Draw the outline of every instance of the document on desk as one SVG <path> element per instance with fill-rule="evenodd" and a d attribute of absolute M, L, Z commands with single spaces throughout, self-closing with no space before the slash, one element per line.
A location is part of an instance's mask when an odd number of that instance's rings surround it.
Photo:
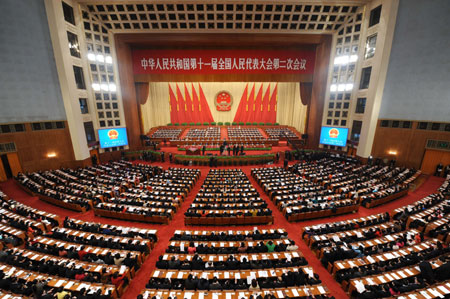
<path fill-rule="evenodd" d="M 160 273 L 160 271 L 156 271 L 153 273 L 153 277 L 158 277 Z"/>
<path fill-rule="evenodd" d="M 322 287 L 324 286 L 320 286 L 319 284 L 318 289 L 321 294 L 325 294 L 326 292 L 324 288 Z"/>
<path fill-rule="evenodd" d="M 277 298 L 284 298 L 284 295 L 282 291 L 278 290 L 277 293 Z"/>
<path fill-rule="evenodd" d="M 383 276 L 379 276 L 377 277 L 382 283 L 386 283 L 386 281 Z"/>
<path fill-rule="evenodd" d="M 420 294 L 426 298 L 424 299 L 431 299 L 432 298 L 428 293 L 427 291 L 420 291 Z"/>
<path fill-rule="evenodd" d="M 64 280 L 59 280 L 54 286 L 54 287 L 58 288 L 62 286 L 66 281 Z"/>
<path fill-rule="evenodd" d="M 300 295 L 297 290 L 298 289 L 293 288 L 295 289 L 292 289 L 292 294 L 296 297 L 300 297 Z"/>
<path fill-rule="evenodd" d="M 449 294 L 450 293 L 450 289 L 449 291 L 446 287 L 442 286 L 438 286 L 437 288 L 445 294 Z"/>
<path fill-rule="evenodd" d="M 102 265 L 98 266 L 93 270 L 96 272 L 98 272 L 102 270 L 102 266 L 100 266 Z"/>
<path fill-rule="evenodd" d="M 189 292 L 185 292 L 184 295 L 184 299 L 191 299 L 194 294 L 194 293 Z"/>
<path fill-rule="evenodd" d="M 431 292 L 432 295 L 436 297 L 444 298 L 439 292 L 432 288 L 429 288 L 428 291 Z"/>
<path fill-rule="evenodd" d="M 69 289 L 74 285 L 74 281 L 71 281 L 65 285 L 66 290 L 67 289 Z"/>

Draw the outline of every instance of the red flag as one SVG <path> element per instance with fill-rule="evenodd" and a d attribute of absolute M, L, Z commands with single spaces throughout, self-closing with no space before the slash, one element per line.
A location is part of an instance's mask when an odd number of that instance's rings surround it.
<path fill-rule="evenodd" d="M 186 113 L 187 117 L 190 122 L 195 122 L 196 120 L 194 112 L 194 105 L 191 99 L 191 97 L 189 93 L 189 91 L 185 83 L 184 82 L 185 94 L 185 99 L 187 107 L 187 109 Z"/>
<path fill-rule="evenodd" d="M 199 82 L 199 93 L 200 101 L 204 116 L 204 121 L 213 122 L 214 120 L 211 113 L 210 109 L 205 96 L 204 94 L 201 86 Z"/>
<path fill-rule="evenodd" d="M 181 92 L 179 88 L 178 84 L 176 84 L 177 101 L 177 105 L 179 120 L 179 122 L 183 123 L 184 122 L 188 122 L 188 120 L 186 114 L 187 113 L 186 111 L 187 109 L 185 101 Z"/>
<path fill-rule="evenodd" d="M 261 105 L 261 114 L 260 121 L 263 122 L 269 122 L 269 110 L 268 112 L 270 97 L 270 84 L 269 84 L 264 95 Z"/>
<path fill-rule="evenodd" d="M 251 113 L 251 117 L 250 121 L 253 122 L 259 122 L 261 119 L 261 114 L 260 107 L 262 103 L 263 85 L 262 83 L 261 85 L 257 95 L 254 100 L 252 109 Z"/>
<path fill-rule="evenodd" d="M 276 121 L 277 109 L 277 103 L 278 99 L 277 92 L 278 83 L 277 83 L 272 94 L 269 105 L 270 109 L 270 118 L 269 123 L 270 121 L 273 125 Z"/>
<path fill-rule="evenodd" d="M 254 101 L 255 93 L 255 84 L 254 84 L 250 93 L 248 97 L 247 98 L 246 104 L 244 118 L 243 116 L 243 121 L 248 122 L 250 122 L 252 118 L 252 105 Z"/>
<path fill-rule="evenodd" d="M 194 106 L 194 111 L 195 118 L 197 121 L 198 122 L 202 122 L 204 121 L 204 117 L 202 112 L 202 108 L 196 91 L 194 87 L 193 83 L 191 83 L 192 97 L 192 102 Z"/>
<path fill-rule="evenodd" d="M 241 99 L 239 103 L 239 106 L 234 118 L 234 122 L 239 122 L 244 121 L 244 116 L 246 112 L 245 109 L 247 103 L 246 103 L 248 99 L 248 82 L 241 97 Z"/>
<path fill-rule="evenodd" d="M 173 123 L 177 123 L 179 122 L 178 117 L 177 107 L 176 98 L 174 93 L 170 85 L 171 84 L 168 84 L 169 92 L 169 98 L 170 112 L 171 122 Z"/>

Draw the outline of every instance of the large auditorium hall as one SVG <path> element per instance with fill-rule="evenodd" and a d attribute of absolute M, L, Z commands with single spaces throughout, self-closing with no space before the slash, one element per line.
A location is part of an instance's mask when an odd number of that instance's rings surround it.
<path fill-rule="evenodd" d="M 384 298 L 427 299 L 450 298 L 450 58 L 450 0 L 0 0 L 0 299 L 284 299 L 365 299 Z"/>

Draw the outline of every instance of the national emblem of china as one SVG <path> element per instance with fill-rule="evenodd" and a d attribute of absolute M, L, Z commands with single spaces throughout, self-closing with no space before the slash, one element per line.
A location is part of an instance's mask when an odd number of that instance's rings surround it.
<path fill-rule="evenodd" d="M 231 110 L 231 106 L 233 102 L 233 100 L 231 94 L 227 91 L 221 91 L 219 92 L 218 92 L 215 98 L 215 102 L 216 108 L 218 111 L 229 111 Z"/>

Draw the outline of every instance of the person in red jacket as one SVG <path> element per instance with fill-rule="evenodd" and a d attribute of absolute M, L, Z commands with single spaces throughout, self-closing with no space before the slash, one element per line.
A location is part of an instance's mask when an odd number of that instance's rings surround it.
<path fill-rule="evenodd" d="M 112 275 L 111 279 L 111 283 L 115 285 L 117 288 L 120 285 L 126 276 L 126 274 L 125 273 L 120 276 L 119 277 L 118 272 L 116 272 Z"/>
<path fill-rule="evenodd" d="M 80 269 L 75 276 L 75 279 L 78 280 L 83 281 L 86 277 L 86 275 L 82 269 Z"/>
<path fill-rule="evenodd" d="M 78 252 L 79 259 L 82 261 L 85 255 L 89 253 L 86 251 L 85 250 L 85 246 L 82 246 Z"/>

